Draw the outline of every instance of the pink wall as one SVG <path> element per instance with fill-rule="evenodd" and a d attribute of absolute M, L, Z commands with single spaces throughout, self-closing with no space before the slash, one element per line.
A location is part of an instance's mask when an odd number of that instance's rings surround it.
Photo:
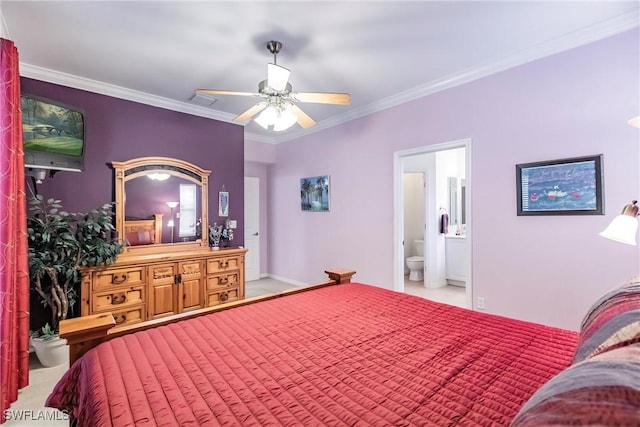
<path fill-rule="evenodd" d="M 245 161 L 272 164 L 276 162 L 276 152 L 274 144 L 266 143 L 262 143 L 250 140 L 245 137 L 244 146 L 244 157 Z"/>
<path fill-rule="evenodd" d="M 640 112 L 639 30 L 635 30 L 524 65 L 329 129 L 276 147 L 277 159 L 269 174 L 269 273 L 307 283 L 323 280 L 323 269 L 340 266 L 357 269 L 357 281 L 393 288 L 393 152 L 467 138 L 472 139 L 472 275 L 475 296 L 485 296 L 487 311 L 508 316 L 576 330 L 586 310 L 600 295 L 639 271 L 639 249 L 609 241 L 597 235 L 627 202 L 640 195 L 638 167 L 640 132 L 625 122 Z M 516 217 L 515 164 L 603 153 L 606 216 Z M 299 204 L 299 178 L 324 174 L 331 176 L 331 213 L 301 212 Z"/>

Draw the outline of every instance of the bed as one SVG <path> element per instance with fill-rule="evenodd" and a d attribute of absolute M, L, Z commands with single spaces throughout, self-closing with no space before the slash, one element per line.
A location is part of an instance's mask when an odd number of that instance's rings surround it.
<path fill-rule="evenodd" d="M 163 214 L 155 214 L 149 219 L 128 218 L 124 221 L 125 241 L 128 246 L 133 246 L 157 244 L 162 244 Z"/>
<path fill-rule="evenodd" d="M 623 392 L 607 394 L 627 401 L 616 401 L 616 414 L 594 419 L 604 425 L 638 425 L 622 422 L 640 418 L 640 381 L 633 385 L 634 376 L 640 374 L 637 343 L 640 333 L 612 343 L 609 329 L 604 337 L 595 332 L 622 311 L 600 304 L 586 326 L 591 332 L 585 334 L 463 309 L 364 284 L 350 283 L 351 272 L 336 269 L 330 281 L 307 290 L 296 290 L 231 304 L 209 313 L 205 310 L 185 320 L 144 325 L 109 335 L 109 316 L 96 317 L 81 327 L 69 326 L 63 334 L 70 340 L 73 364 L 50 394 L 46 405 L 68 411 L 80 426 L 147 426 L 378 425 L 489 426 L 562 424 L 562 418 L 540 418 L 540 412 L 549 415 L 556 408 L 562 408 L 558 416 L 583 421 L 570 411 L 577 402 L 572 378 L 548 390 L 556 378 L 584 364 L 600 366 L 597 359 L 625 349 L 624 363 L 631 366 Z M 586 344 L 589 353 L 577 355 L 576 349 Z M 602 389 L 595 390 L 602 402 Z"/>

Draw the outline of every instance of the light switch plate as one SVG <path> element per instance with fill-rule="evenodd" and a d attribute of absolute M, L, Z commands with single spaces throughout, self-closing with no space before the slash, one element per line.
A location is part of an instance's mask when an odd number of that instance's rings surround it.
<path fill-rule="evenodd" d="M 229 220 L 229 228 L 234 229 L 238 228 L 237 227 L 237 220 Z"/>

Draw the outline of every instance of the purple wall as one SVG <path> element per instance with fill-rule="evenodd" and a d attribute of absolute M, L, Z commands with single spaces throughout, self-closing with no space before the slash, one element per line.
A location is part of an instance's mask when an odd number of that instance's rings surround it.
<path fill-rule="evenodd" d="M 38 186 L 38 191 L 46 197 L 61 198 L 64 207 L 70 211 L 84 211 L 114 200 L 113 171 L 107 164 L 112 161 L 123 161 L 138 157 L 155 156 L 171 157 L 187 161 L 212 172 L 209 178 L 209 222 L 221 222 L 218 216 L 218 193 L 224 187 L 230 194 L 230 207 L 229 218 L 239 220 L 232 246 L 243 245 L 244 241 L 244 179 L 244 130 L 242 126 L 190 115 L 53 84 L 27 78 L 21 78 L 22 92 L 61 102 L 84 110 L 86 125 L 85 169 L 82 173 L 58 172 L 53 179 L 47 178 L 43 184 Z"/>
<path fill-rule="evenodd" d="M 640 31 L 636 29 L 416 100 L 276 147 L 277 163 L 269 169 L 269 273 L 307 283 L 322 281 L 325 268 L 346 267 L 357 270 L 356 281 L 392 288 L 394 281 L 394 231 L 393 152 L 468 138 L 472 140 L 470 189 L 473 296 L 484 296 L 488 312 L 577 330 L 588 307 L 600 296 L 639 271 L 639 248 L 615 243 L 597 236 L 625 204 L 640 195 L 638 166 L 640 131 L 627 125 L 627 120 L 640 113 Z M 516 212 L 515 164 L 595 154 L 604 154 L 605 216 L 517 217 Z M 299 178 L 324 174 L 331 175 L 331 213 L 301 212 L 299 204 Z"/>

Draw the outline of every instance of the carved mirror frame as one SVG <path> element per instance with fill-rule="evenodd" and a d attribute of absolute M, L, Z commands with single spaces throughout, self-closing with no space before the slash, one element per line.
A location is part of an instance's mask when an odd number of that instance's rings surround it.
<path fill-rule="evenodd" d="M 111 164 L 115 171 L 115 199 L 116 229 L 120 238 L 125 239 L 125 218 L 126 197 L 125 184 L 133 179 L 145 176 L 151 173 L 162 173 L 178 177 L 194 183 L 200 186 L 201 194 L 201 224 L 202 230 L 200 239 L 195 241 L 171 243 L 154 244 L 135 246 L 125 246 L 121 256 L 156 254 L 167 252 L 181 252 L 208 249 L 208 181 L 211 171 L 203 169 L 191 163 L 177 159 L 162 157 L 143 157 L 121 162 L 112 160 Z"/>

